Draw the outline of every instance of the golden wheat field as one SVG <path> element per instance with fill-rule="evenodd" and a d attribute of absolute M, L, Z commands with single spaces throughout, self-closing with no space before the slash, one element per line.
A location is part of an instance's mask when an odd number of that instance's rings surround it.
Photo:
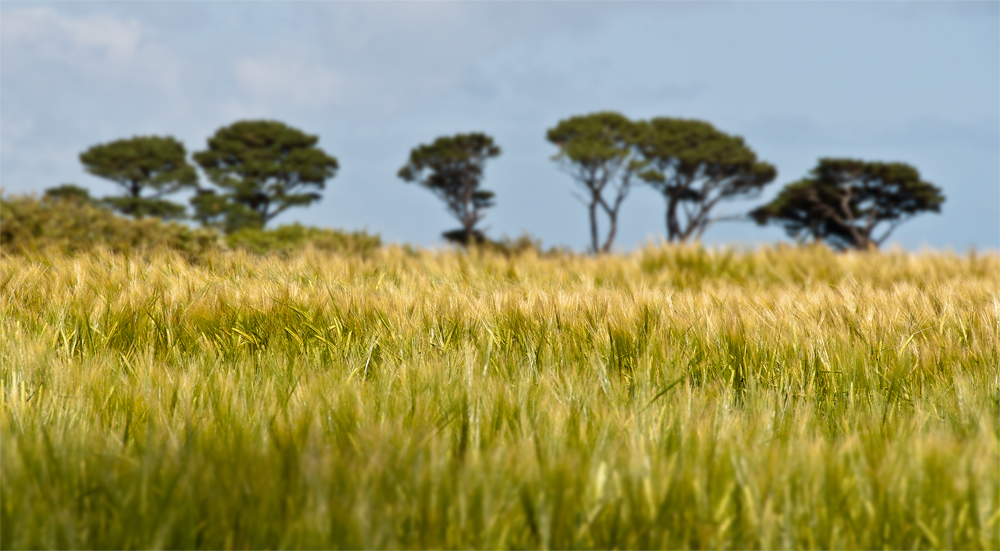
<path fill-rule="evenodd" d="M 565 254 L 416 251 L 391 245 L 360 256 L 310 251 L 268 256 L 217 251 L 192 260 L 172 253 L 37 253 L 0 257 L 1 548 L 471 548 L 998 549 L 1000 543 L 1000 257 L 995 253 L 904 252 L 835 254 L 822 247 L 769 247 L 745 251 L 651 245 L 634 253 L 593 257 Z"/>

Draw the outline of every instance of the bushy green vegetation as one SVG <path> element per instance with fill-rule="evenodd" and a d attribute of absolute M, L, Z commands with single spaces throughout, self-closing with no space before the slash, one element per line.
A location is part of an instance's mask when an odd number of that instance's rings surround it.
<path fill-rule="evenodd" d="M 590 253 L 610 253 L 617 233 L 619 210 L 636 180 L 652 186 L 666 199 L 666 240 L 671 243 L 697 241 L 716 222 L 740 219 L 779 224 L 800 243 L 806 238 L 841 249 L 877 249 L 899 224 L 922 212 L 939 212 L 945 199 L 939 188 L 921 179 L 918 170 L 904 163 L 867 162 L 855 159 L 822 158 L 808 177 L 785 187 L 776 199 L 743 215 L 717 216 L 710 214 L 720 201 L 754 197 L 777 177 L 775 166 L 759 159 L 742 137 L 726 134 L 705 121 L 664 117 L 635 122 L 617 112 L 605 111 L 566 118 L 547 131 L 546 139 L 560 149 L 552 159 L 581 186 L 590 224 Z M 68 183 L 45 191 L 48 198 L 86 198 L 91 204 L 108 206 L 135 218 L 186 219 L 187 209 L 164 198 L 184 189 L 194 189 L 192 218 L 203 226 L 231 234 L 245 229 L 242 236 L 228 241 L 258 252 L 287 251 L 303 240 L 301 228 L 285 228 L 274 234 L 261 232 L 271 220 L 289 208 L 308 206 L 320 200 L 327 181 L 336 175 L 340 162 L 317 146 L 319 138 L 275 120 L 243 120 L 219 129 L 193 158 L 215 187 L 202 187 L 182 143 L 170 136 L 138 136 L 93 146 L 79 156 L 87 172 L 122 186 L 125 195 L 92 201 L 87 190 Z M 438 137 L 433 143 L 416 146 L 397 175 L 405 181 L 418 183 L 442 199 L 463 228 L 442 232 L 442 237 L 450 243 L 510 253 L 524 245 L 492 240 L 475 226 L 485 217 L 485 209 L 495 206 L 495 193 L 481 188 L 486 161 L 502 153 L 490 135 L 475 132 Z M 316 234 L 321 249 L 344 251 L 369 248 L 368 235 L 327 234 Z M 602 238 L 599 229 L 602 213 L 608 225 Z"/>
<path fill-rule="evenodd" d="M 208 141 L 208 149 L 194 153 L 193 158 L 215 187 L 201 188 L 191 202 L 194 209 L 194 218 L 209 226 L 221 229 L 228 233 L 245 228 L 263 229 L 268 222 L 289 208 L 307 206 L 319 200 L 327 180 L 334 177 L 339 166 L 338 161 L 317 146 L 319 138 L 277 121 L 267 120 L 245 120 L 220 128 Z"/>
<path fill-rule="evenodd" d="M 367 254 L 381 247 L 381 238 L 377 235 L 370 235 L 365 231 L 347 232 L 333 229 L 309 227 L 296 223 L 267 230 L 252 228 L 241 229 L 226 236 L 225 241 L 230 248 L 243 249 L 261 254 L 274 252 L 287 253 L 310 246 L 322 251 L 358 254 Z"/>
<path fill-rule="evenodd" d="M 286 256 L 210 251 L 195 265 L 173 252 L 125 256 L 102 250 L 72 257 L 55 252 L 0 257 L 0 485 L 0 548 L 439 548 L 986 548 L 1000 547 L 1000 408 L 997 367 L 1000 362 L 1000 258 L 995 254 L 832 253 L 820 247 L 733 252 L 657 246 L 626 256 L 520 255 L 415 251 L 386 246 L 364 255 L 330 255 L 314 248 Z"/>
<path fill-rule="evenodd" d="M 110 210 L 82 196 L 74 198 L 15 196 L 0 199 L 0 249 L 6 254 L 27 254 L 40 251 L 56 251 L 71 254 L 102 248 L 122 254 L 160 249 L 170 249 L 182 253 L 189 259 L 198 258 L 219 246 L 217 232 L 207 229 L 193 229 L 177 222 L 165 222 L 158 218 L 131 220 L 116 215 Z"/>
<path fill-rule="evenodd" d="M 269 229 L 246 228 L 224 236 L 209 228 L 194 229 L 176 222 L 164 222 L 157 218 L 134 220 L 118 216 L 84 194 L 72 195 L 64 191 L 60 194 L 53 194 L 40 199 L 28 196 L 17 196 L 0 199 L 0 247 L 5 254 L 30 254 L 42 251 L 74 254 L 92 251 L 98 248 L 121 254 L 148 253 L 161 249 L 177 251 L 190 261 L 198 261 L 228 248 L 260 254 L 276 253 L 287 254 L 311 247 L 321 251 L 349 254 L 367 254 L 381 246 L 381 237 L 362 231 L 350 232 L 325 228 L 308 227 L 297 223 Z"/>

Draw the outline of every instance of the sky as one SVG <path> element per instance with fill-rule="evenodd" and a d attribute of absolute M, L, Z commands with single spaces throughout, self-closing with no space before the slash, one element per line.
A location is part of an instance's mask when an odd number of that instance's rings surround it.
<path fill-rule="evenodd" d="M 921 214 L 898 228 L 888 241 L 908 249 L 1000 249 L 1000 1 L 907 2 L 455 2 L 41 2 L 0 2 L 0 182 L 5 194 L 36 193 L 65 182 L 85 186 L 97 197 L 119 193 L 114 184 L 86 174 L 77 156 L 90 146 L 136 135 L 170 135 L 184 142 L 189 152 L 201 150 L 215 130 L 242 119 L 275 119 L 320 137 L 319 146 L 339 160 L 340 170 L 326 185 L 321 203 L 286 211 L 274 221 L 376 232 L 386 241 L 441 247 L 441 232 L 459 227 L 435 196 L 396 177 L 412 148 L 455 133 L 486 132 L 504 151 L 487 165 L 483 186 L 498 194 L 482 225 L 491 237 L 531 234 L 546 244 L 586 250 L 589 230 L 585 206 L 573 195 L 577 184 L 550 159 L 557 151 L 544 135 L 562 119 L 598 111 L 616 111 L 636 120 L 662 116 L 706 120 L 724 132 L 741 136 L 760 158 L 777 166 L 778 178 L 755 200 L 720 204 L 716 213 L 741 214 L 775 196 L 782 186 L 805 176 L 821 156 L 910 163 L 947 196 L 942 214 Z M 616 249 L 627 251 L 664 238 L 664 199 L 648 186 L 635 186 L 623 205 Z M 748 246 L 789 240 L 779 228 L 732 221 L 713 225 L 702 238 L 706 244 Z"/>

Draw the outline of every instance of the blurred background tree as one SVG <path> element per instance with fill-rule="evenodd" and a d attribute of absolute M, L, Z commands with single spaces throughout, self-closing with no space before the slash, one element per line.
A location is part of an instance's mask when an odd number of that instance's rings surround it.
<path fill-rule="evenodd" d="M 800 241 L 811 238 L 815 241 L 823 240 L 838 250 L 850 248 L 863 250 L 878 248 L 898 225 L 920 212 L 939 212 L 945 199 L 939 188 L 920 179 L 919 172 L 912 166 L 902 163 L 865 162 L 858 159 L 821 159 L 808 177 L 787 185 L 773 201 L 754 210 L 749 215 L 759 224 L 776 223 L 784 227 L 788 235 Z"/>
<path fill-rule="evenodd" d="M 202 189 L 191 201 L 195 211 L 195 217 L 204 224 L 217 226 L 229 232 L 248 227 L 262 228 L 273 218 L 291 207 L 306 206 L 320 199 L 318 191 L 324 189 L 326 180 L 334 177 L 339 166 L 336 159 L 317 147 L 318 138 L 276 121 L 256 120 L 238 122 L 218 130 L 208 141 L 208 149 L 194 154 L 194 159 L 218 190 Z"/>
<path fill-rule="evenodd" d="M 344 237 L 332 230 L 306 229 L 295 224 L 272 232 L 263 230 L 269 221 L 291 207 L 312 205 L 339 168 L 338 160 L 317 147 L 319 138 L 273 120 L 240 121 L 220 129 L 208 141 L 208 148 L 193 155 L 215 187 L 199 187 L 196 168 L 187 161 L 184 145 L 170 136 L 140 136 L 92 146 L 79 156 L 88 173 L 113 181 L 124 189 L 124 195 L 94 199 L 88 189 L 69 183 L 46 189 L 41 199 L 26 197 L 7 199 L 3 204 L 18 215 L 4 228 L 7 238 L 69 239 L 67 231 L 79 229 L 88 236 L 86 219 L 116 235 L 127 233 L 114 221 L 113 210 L 139 221 L 146 217 L 185 219 L 185 208 L 163 197 L 193 187 L 194 218 L 204 226 L 224 231 L 232 240 L 231 246 L 261 251 L 293 249 L 308 241 L 323 241 L 325 250 L 367 249 L 367 235 Z M 682 242 L 699 238 L 716 221 L 747 217 L 712 215 L 721 201 L 758 195 L 776 176 L 776 167 L 759 159 L 740 137 L 726 134 L 704 121 L 662 117 L 636 122 L 612 111 L 565 118 L 547 132 L 547 139 L 560 149 L 552 159 L 587 192 L 579 197 L 588 207 L 593 253 L 610 252 L 616 234 L 620 208 L 636 177 L 658 190 L 666 200 L 667 241 Z M 822 158 L 807 177 L 787 185 L 772 201 L 747 213 L 759 225 L 776 223 L 797 241 L 824 241 L 836 250 L 878 248 L 901 223 L 922 212 L 939 212 L 945 199 L 939 188 L 921 179 L 918 171 L 908 164 Z M 482 132 L 444 136 L 412 149 L 407 163 L 397 173 L 402 180 L 421 184 L 440 198 L 463 227 L 442 233 L 446 240 L 467 246 L 474 243 L 505 252 L 541 247 L 530 239 L 490 241 L 477 226 L 495 203 L 495 193 L 481 188 L 486 162 L 502 153 L 492 137 Z M 48 214 L 78 221 L 59 225 L 42 220 Z M 607 216 L 609 228 L 602 237 L 597 222 L 601 213 Z M 349 247 L 330 243 L 354 243 Z"/>
<path fill-rule="evenodd" d="M 707 122 L 672 118 L 655 118 L 647 122 L 638 123 L 642 134 L 637 141 L 638 149 L 650 166 L 639 175 L 643 180 L 662 194 L 667 202 L 665 218 L 668 242 L 684 242 L 691 238 L 699 239 L 708 227 L 726 216 L 711 217 L 711 212 L 720 201 L 740 197 L 752 197 L 777 176 L 774 165 L 758 161 L 755 153 L 746 145 L 741 137 L 729 135 L 718 130 Z"/>
<path fill-rule="evenodd" d="M 636 154 L 635 145 L 639 132 L 638 126 L 623 115 L 612 112 L 600 112 L 592 114 L 572 117 L 561 121 L 546 133 L 548 141 L 559 147 L 559 151 L 552 159 L 580 185 L 587 191 L 580 199 L 587 205 L 591 232 L 591 250 L 596 254 L 610 251 L 617 231 L 618 216 L 620 208 L 630 189 L 631 178 L 643 168 L 643 163 Z M 606 214 L 610 228 L 602 241 L 599 236 L 598 217 L 598 208 Z"/>
<path fill-rule="evenodd" d="M 43 195 L 43 200 L 58 201 L 66 201 L 75 203 L 95 205 L 98 202 L 92 198 L 88 189 L 72 184 L 60 184 L 62 185 L 46 189 Z"/>
<path fill-rule="evenodd" d="M 232 196 L 218 193 L 214 189 L 200 188 L 190 200 L 194 211 L 193 218 L 201 223 L 205 227 L 215 228 L 228 234 L 245 229 L 253 228 L 258 230 L 262 229 L 259 213 L 244 204 L 235 201 Z"/>
<path fill-rule="evenodd" d="M 442 235 L 449 241 L 467 246 L 471 243 L 485 243 L 486 237 L 474 226 L 485 217 L 483 210 L 493 206 L 495 194 L 491 191 L 480 189 L 486 161 L 501 155 L 501 150 L 494 142 L 492 137 L 482 133 L 469 133 L 437 138 L 432 144 L 418 146 L 412 150 L 407 164 L 399 170 L 398 176 L 406 182 L 415 182 L 430 190 L 446 203 L 448 211 L 457 218 L 462 225 L 461 229 L 446 232 Z"/>
<path fill-rule="evenodd" d="M 154 216 L 166 219 L 185 217 L 185 207 L 162 198 L 185 188 L 196 188 L 198 183 L 197 171 L 187 161 L 187 154 L 182 143 L 172 137 L 148 136 L 140 136 L 93 146 L 79 155 L 87 173 L 110 180 L 125 189 L 125 195 L 118 197 L 108 197 L 101 200 L 117 211 L 137 219 L 147 216 Z"/>

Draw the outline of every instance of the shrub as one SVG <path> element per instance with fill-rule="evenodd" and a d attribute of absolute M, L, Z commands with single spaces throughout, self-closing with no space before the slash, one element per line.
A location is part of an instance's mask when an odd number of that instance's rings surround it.
<path fill-rule="evenodd" d="M 525 233 L 515 239 L 505 235 L 498 240 L 488 239 L 484 242 L 480 244 L 481 248 L 501 254 L 507 257 L 512 257 L 519 256 L 529 251 L 531 251 L 540 256 L 556 256 L 560 255 L 571 254 L 571 251 L 558 247 L 552 247 L 545 249 L 541 240 L 527 233 Z"/>
<path fill-rule="evenodd" d="M 295 223 L 268 230 L 252 228 L 241 229 L 225 237 L 225 242 L 230 248 L 246 250 L 260 254 L 275 253 L 286 253 L 309 246 L 319 250 L 331 252 L 365 254 L 381 247 L 380 235 L 371 235 L 364 231 L 349 232 L 335 229 L 309 227 Z"/>
<path fill-rule="evenodd" d="M 164 248 L 175 250 L 190 258 L 194 258 L 219 247 L 219 236 L 214 230 L 194 229 L 176 222 L 167 223 L 157 218 L 131 220 L 115 215 L 112 211 L 90 202 L 49 195 L 40 199 L 33 196 L 16 196 L 0 199 L 0 250 L 6 254 L 21 254 L 54 249 L 69 254 L 88 251 L 101 246 L 117 253 Z"/>
<path fill-rule="evenodd" d="M 545 257 L 570 255 L 574 253 L 569 249 L 557 246 L 546 249 L 540 239 L 526 233 L 514 238 L 505 235 L 499 239 L 491 239 L 478 230 L 472 232 L 471 242 L 467 242 L 467 234 L 462 230 L 454 230 L 443 234 L 447 242 L 469 248 L 470 250 L 483 251 L 499 254 L 507 258 L 518 257 L 530 251 L 539 256 Z"/>

